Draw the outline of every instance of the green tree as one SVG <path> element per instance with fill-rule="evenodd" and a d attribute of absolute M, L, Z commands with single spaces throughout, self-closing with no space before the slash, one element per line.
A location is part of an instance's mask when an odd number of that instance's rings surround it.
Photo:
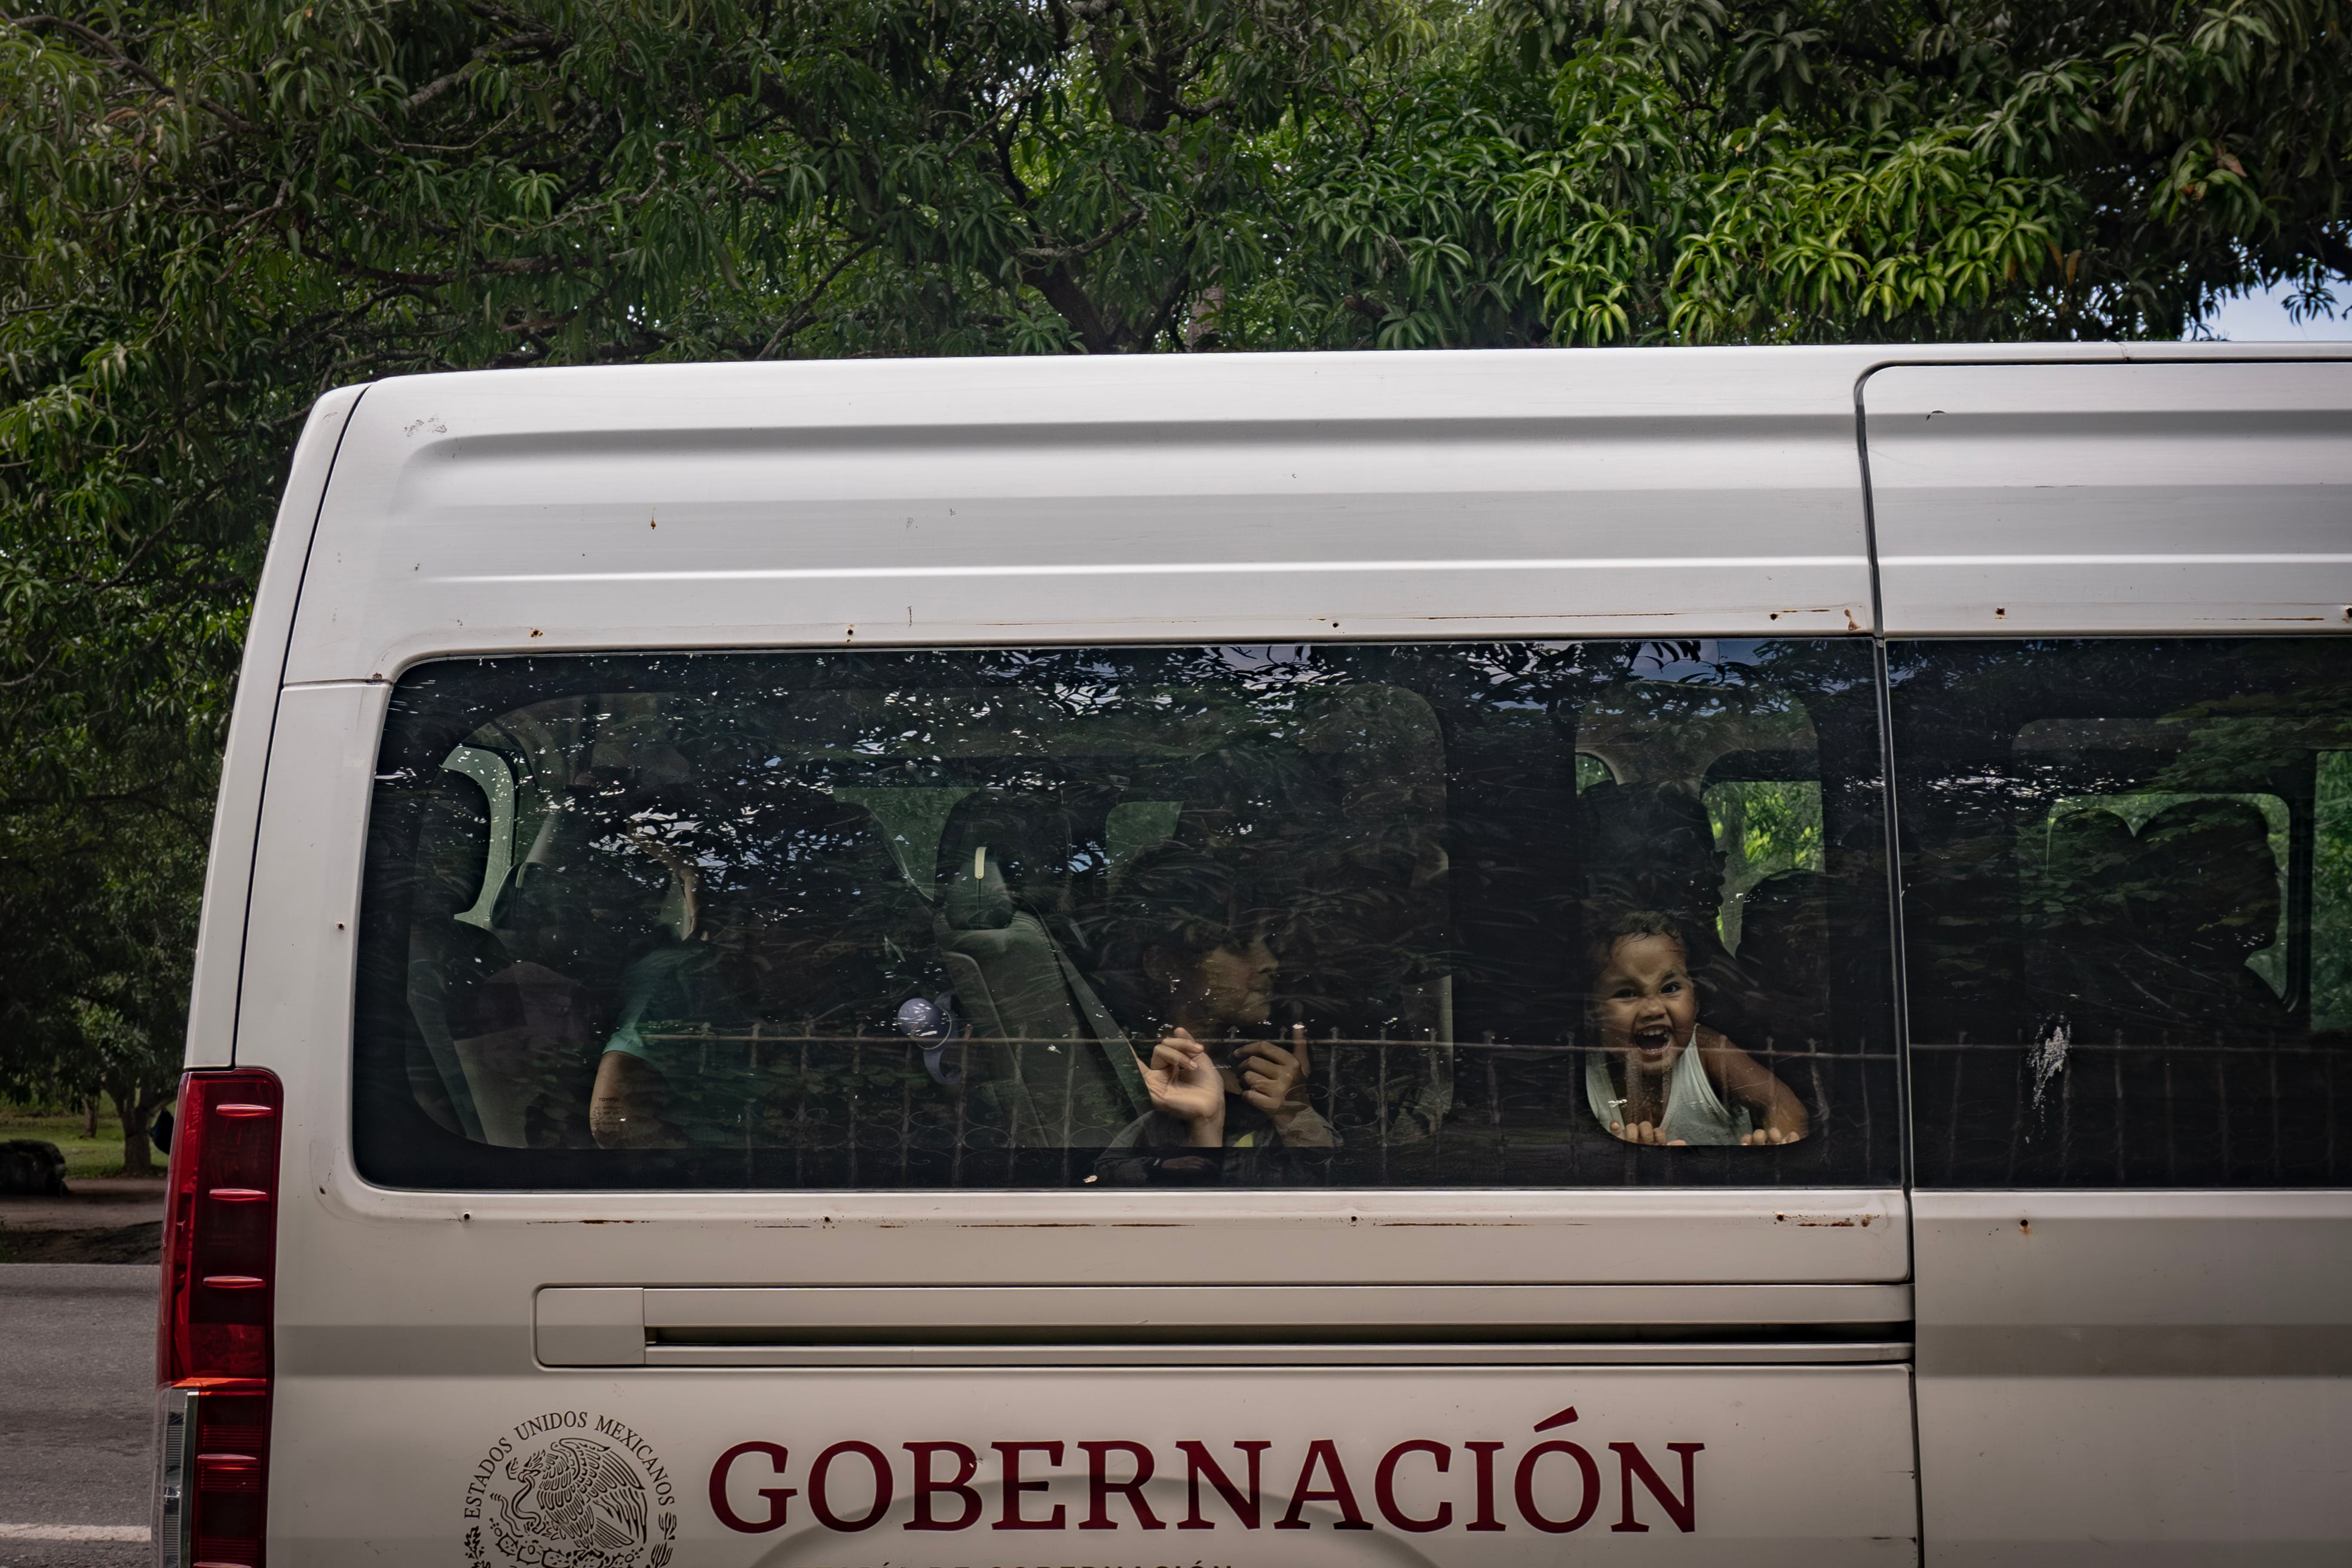
<path fill-rule="evenodd" d="M 9 813 L 0 825 L 0 905 L 11 940 L 0 955 L 0 1091 L 22 1099 L 88 1104 L 110 1097 L 120 1117 L 126 1173 L 144 1174 L 152 1163 L 148 1130 L 176 1085 L 187 1019 L 188 992 L 205 839 L 200 812 L 94 809 L 77 802 Z"/>
<path fill-rule="evenodd" d="M 2179 336 L 2230 292 L 2286 281 L 2304 309 L 2332 309 L 2332 279 L 2352 275 L 2344 175 L 2352 152 L 2352 49 L 2344 6 L 2323 0 L 2243 0 L 2211 5 L 2095 0 L 2063 6 L 1853 0 L 1502 0 L 1423 59 L 1352 144 L 1336 117 L 1301 127 L 1318 178 L 1309 204 L 1325 245 L 1303 249 L 1289 281 L 1358 310 L 1383 345 L 1530 342 L 1671 343 Z"/>
<path fill-rule="evenodd" d="M 656 360 L 835 355 L 2178 335 L 2229 289 L 2286 279 L 2319 309 L 2347 268 L 2347 38 L 2336 0 L 2100 1 L 2023 9 L 2000 0 L 92 0 L 37 12 L 0 0 L 0 844 L 7 1082 L 64 1081 L 132 1037 L 168 1058 L 173 1023 L 151 998 L 185 986 L 187 929 L 235 658 L 286 455 L 309 403 L 331 384 L 418 371 Z"/>
<path fill-rule="evenodd" d="M 0 18 L 0 738 L 8 760 L 0 834 L 0 941 L 8 951 L 9 1085 L 89 1085 L 142 1040 L 168 1055 L 171 1028 L 151 1003 L 185 988 L 187 933 L 138 949 L 193 900 L 230 679 L 285 454 L 310 400 L 337 383 L 446 368 L 812 353 L 1119 351 L 1181 343 L 1199 283 L 1264 265 L 1260 215 L 1276 203 L 1264 135 L 1327 85 L 1383 23 L 1372 9 L 1326 0 L 1137 7 L 990 0 L 950 6 L 853 0 L 778 5 L 230 0 L 205 8 L 113 2 Z"/>

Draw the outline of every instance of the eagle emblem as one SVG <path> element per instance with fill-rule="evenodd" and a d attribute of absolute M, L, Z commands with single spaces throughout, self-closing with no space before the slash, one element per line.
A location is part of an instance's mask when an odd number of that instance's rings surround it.
<path fill-rule="evenodd" d="M 611 1447 L 589 1437 L 571 1435 L 507 1460 L 503 1475 L 517 1485 L 512 1492 L 491 1494 L 497 1509 L 490 1518 L 492 1535 L 501 1554 L 526 1568 L 634 1568 L 647 1542 L 648 1504 L 645 1487 L 634 1467 Z"/>

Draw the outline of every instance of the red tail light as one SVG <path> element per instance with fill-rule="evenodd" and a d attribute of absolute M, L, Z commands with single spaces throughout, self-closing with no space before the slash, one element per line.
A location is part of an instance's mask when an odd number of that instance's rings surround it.
<path fill-rule="evenodd" d="M 158 1568 L 260 1568 L 263 1560 L 282 1089 L 275 1075 L 257 1068 L 190 1071 L 183 1081 L 171 1157 L 158 1334 L 159 1431 L 154 1537 Z"/>

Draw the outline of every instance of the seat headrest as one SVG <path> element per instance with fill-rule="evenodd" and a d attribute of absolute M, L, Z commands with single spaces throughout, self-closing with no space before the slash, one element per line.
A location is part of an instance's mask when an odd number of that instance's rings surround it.
<path fill-rule="evenodd" d="M 1829 955 L 1829 879 L 1824 874 L 1808 869 L 1788 869 L 1763 878 L 1740 895 L 1739 958 L 1767 982 L 1792 991 L 1813 991 L 1821 984 Z"/>
<path fill-rule="evenodd" d="M 1755 882 L 1742 896 L 1742 901 L 1750 910 L 1791 909 L 1817 904 L 1828 897 L 1829 880 L 1823 872 L 1800 868 L 1775 872 Z"/>
<path fill-rule="evenodd" d="M 986 791 L 966 797 L 951 812 L 941 834 L 936 878 L 942 893 L 941 914 L 953 930 L 998 930 L 1010 923 L 1017 908 L 1025 904 L 1041 912 L 1058 911 L 1066 902 L 1071 857 L 1071 827 L 1067 812 L 1059 803 L 1045 797 Z"/>
<path fill-rule="evenodd" d="M 2038 921 L 2081 928 L 2111 926 L 2127 913 L 2124 899 L 2141 861 L 2141 847 L 2123 816 L 2104 807 L 2072 811 L 2053 823 L 2038 845 L 2026 846 L 2026 869 L 2041 874 Z"/>
<path fill-rule="evenodd" d="M 2199 798 L 2169 805 L 2144 825 L 2138 838 L 2144 850 L 2135 889 L 2151 927 L 2169 951 L 2227 949 L 2242 957 L 2275 941 L 2280 911 L 2278 865 L 2270 847 L 2268 824 L 2260 811 L 2246 801 Z"/>
<path fill-rule="evenodd" d="M 1707 811 L 1700 800 L 1684 787 L 1670 784 L 1599 784 L 1586 790 L 1578 801 L 1579 832 L 1586 876 L 1592 896 L 1603 905 L 1625 909 L 1658 909 L 1696 921 L 1719 901 L 1722 870 Z"/>

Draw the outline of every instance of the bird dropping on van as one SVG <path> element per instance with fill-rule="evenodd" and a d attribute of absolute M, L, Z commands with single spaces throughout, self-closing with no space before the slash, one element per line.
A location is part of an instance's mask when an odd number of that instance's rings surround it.
<path fill-rule="evenodd" d="M 223 772 L 173 1160 L 159 1339 L 157 1568 L 955 1568 L 1619 1564 L 2323 1564 L 2352 1556 L 2352 355 L 2217 344 L 1236 355 L 658 366 L 418 376 L 329 393 L 295 449 L 254 611 Z"/>

